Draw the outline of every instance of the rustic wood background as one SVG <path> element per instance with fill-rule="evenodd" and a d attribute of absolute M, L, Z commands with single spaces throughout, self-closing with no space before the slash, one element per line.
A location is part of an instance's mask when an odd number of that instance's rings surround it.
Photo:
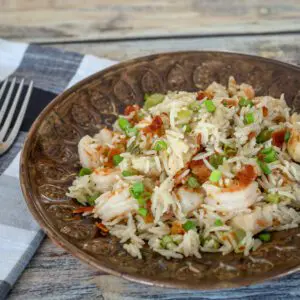
<path fill-rule="evenodd" d="M 254 54 L 277 59 L 295 64 L 300 64 L 300 0 L 198 0 L 42 0 L 0 0 L 0 37 L 11 40 L 36 43 L 84 53 L 87 53 L 116 60 L 123 60 L 149 54 L 167 51 L 186 50 L 223 50 Z M 53 244 L 46 238 L 10 295 L 9 299 L 113 299 L 256 299 L 300 299 L 300 292 L 299 288 L 300 274 L 296 273 L 283 279 L 251 287 L 228 291 L 195 293 L 190 291 L 180 291 L 149 287 L 133 283 L 102 273 L 96 272 Z"/>

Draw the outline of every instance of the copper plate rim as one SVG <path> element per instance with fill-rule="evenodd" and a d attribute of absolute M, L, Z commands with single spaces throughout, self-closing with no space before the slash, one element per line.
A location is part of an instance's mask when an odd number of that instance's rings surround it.
<path fill-rule="evenodd" d="M 300 72 L 300 68 L 290 64 L 271 59 L 258 56 L 226 51 L 180 51 L 178 52 L 169 52 L 150 55 L 137 58 L 122 62 L 102 70 L 82 80 L 59 95 L 45 107 L 33 124 L 25 140 L 23 149 L 21 154 L 19 171 L 20 177 L 20 183 L 22 192 L 30 211 L 43 230 L 50 238 L 53 242 L 72 254 L 77 258 L 100 271 L 126 279 L 135 282 L 159 287 L 179 289 L 196 290 L 200 291 L 222 289 L 228 289 L 242 287 L 260 283 L 267 280 L 276 279 L 289 275 L 300 270 L 300 264 L 293 267 L 287 267 L 286 271 L 280 272 L 274 275 L 274 271 L 266 273 L 261 276 L 257 276 L 250 278 L 238 278 L 235 283 L 227 281 L 217 282 L 209 285 L 205 282 L 200 282 L 195 285 L 191 285 L 185 282 L 180 283 L 167 280 L 160 280 L 150 279 L 141 275 L 131 275 L 116 271 L 113 269 L 103 266 L 100 261 L 80 249 L 71 243 L 48 222 L 43 212 L 33 200 L 34 196 L 29 189 L 30 185 L 28 168 L 26 168 L 27 161 L 30 154 L 30 145 L 35 142 L 35 136 L 38 129 L 47 114 L 61 101 L 89 82 L 103 75 L 109 71 L 113 71 L 122 67 L 148 59 L 155 58 L 161 55 L 171 56 L 181 54 L 181 55 L 190 54 L 219 54 L 231 56 L 236 56 L 242 58 L 251 58 L 258 61 L 270 63 Z"/>

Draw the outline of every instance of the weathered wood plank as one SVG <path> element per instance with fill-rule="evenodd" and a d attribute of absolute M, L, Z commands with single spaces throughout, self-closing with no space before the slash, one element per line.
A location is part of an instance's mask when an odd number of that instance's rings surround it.
<path fill-rule="evenodd" d="M 254 286 L 231 290 L 199 292 L 184 290 L 167 289 L 143 285 L 131 282 L 120 278 L 95 271 L 79 261 L 63 250 L 53 245 L 51 241 L 47 238 L 44 242 L 16 285 L 10 294 L 7 300 L 21 300 L 25 299 L 36 300 L 43 299 L 47 300 L 76 299 L 134 300 L 139 299 L 152 299 L 169 300 L 176 299 L 180 300 L 191 299 L 243 299 L 247 298 L 256 299 L 268 299 L 272 300 L 283 299 L 299 299 L 300 295 L 299 285 L 300 283 L 300 272 L 281 279 Z"/>
<path fill-rule="evenodd" d="M 87 43 L 57 44 L 53 44 L 53 46 L 73 51 L 92 54 L 101 57 L 105 57 L 116 60 L 123 60 L 156 53 L 174 51 L 199 50 L 213 50 L 239 52 L 258 55 L 277 59 L 295 64 L 300 63 L 300 34 L 284 34 L 286 35 L 254 36 L 225 37 L 211 38 L 206 37 L 200 38 L 168 39 L 146 40 L 135 41 Z"/>
<path fill-rule="evenodd" d="M 300 31 L 300 2 L 296 0 L 267 0 L 263 2 L 258 1 L 220 0 L 213 1 L 209 0 L 200 1 L 192 0 L 181 1 L 159 0 L 152 1 L 148 0 L 135 0 L 127 1 L 123 0 L 99 1 L 95 0 L 79 1 L 38 0 L 30 1 L 16 1 L 0 0 L 0 36 L 3 38 L 33 42 L 70 41 L 103 40 L 171 36 L 186 36 L 197 35 L 197 36 L 253 33 L 287 31 Z"/>

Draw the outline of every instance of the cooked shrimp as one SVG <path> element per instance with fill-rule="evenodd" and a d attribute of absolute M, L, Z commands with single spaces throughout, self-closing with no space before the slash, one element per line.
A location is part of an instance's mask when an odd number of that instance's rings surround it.
<path fill-rule="evenodd" d="M 255 234 L 271 226 L 272 226 L 273 219 L 272 212 L 272 208 L 271 204 L 266 206 L 260 207 L 256 207 L 254 211 L 248 214 L 245 214 L 239 215 L 233 218 L 231 222 L 231 225 L 236 228 L 242 229 L 247 232 L 248 231 L 252 232 L 252 234 Z"/>
<path fill-rule="evenodd" d="M 248 185 L 244 186 L 239 186 L 232 188 L 220 188 L 214 185 L 206 183 L 203 187 L 207 195 L 207 196 L 204 200 L 204 202 L 215 207 L 219 208 L 223 211 L 232 211 L 236 210 L 237 211 L 245 209 L 255 203 L 258 197 L 258 183 L 254 181 Z"/>
<path fill-rule="evenodd" d="M 106 143 L 107 144 L 111 145 L 113 142 L 113 137 L 114 133 L 110 130 L 106 128 L 103 128 L 99 133 L 94 136 L 94 137 L 103 147 Z"/>
<path fill-rule="evenodd" d="M 98 197 L 95 202 L 96 204 L 94 210 L 94 216 L 99 217 L 102 221 L 106 222 L 118 217 L 126 216 L 128 212 L 132 212 L 137 211 L 139 207 L 138 203 L 135 199 L 131 197 L 128 187 L 111 192 L 107 192 Z"/>
<path fill-rule="evenodd" d="M 105 168 L 98 168 L 94 170 L 94 171 L 91 175 L 91 179 L 94 184 L 95 184 L 97 189 L 101 192 L 105 192 L 111 190 L 111 189 L 118 179 L 119 177 L 117 176 L 121 175 L 121 171 L 119 169 Z"/>
<path fill-rule="evenodd" d="M 198 191 L 197 192 L 192 190 L 185 187 L 180 187 L 175 193 L 176 197 L 180 203 L 183 212 L 185 216 L 189 214 L 192 211 L 198 208 L 203 202 L 203 200 L 204 196 Z"/>
<path fill-rule="evenodd" d="M 300 133 L 299 129 L 297 129 L 293 128 L 291 131 L 291 135 L 288 141 L 287 145 L 287 149 L 289 154 L 295 162 L 300 162 Z"/>
<path fill-rule="evenodd" d="M 100 166 L 101 165 L 101 161 L 102 147 L 100 143 L 98 143 L 96 139 L 90 137 L 90 136 L 86 135 L 79 141 L 78 148 L 80 162 L 83 167 L 88 168 L 96 168 Z"/>

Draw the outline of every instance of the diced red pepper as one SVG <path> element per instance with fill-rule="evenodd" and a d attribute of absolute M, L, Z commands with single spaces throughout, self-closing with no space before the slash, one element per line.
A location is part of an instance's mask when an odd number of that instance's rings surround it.
<path fill-rule="evenodd" d="M 124 113 L 125 115 L 129 115 L 133 112 L 135 112 L 139 110 L 140 110 L 140 109 L 139 105 L 128 105 L 125 109 Z"/>
<path fill-rule="evenodd" d="M 144 132 L 147 133 L 151 133 L 155 134 L 155 133 L 159 135 L 160 136 L 164 134 L 163 129 L 163 122 L 161 117 L 159 116 L 155 116 L 153 119 L 151 124 L 143 129 Z"/>
<path fill-rule="evenodd" d="M 281 129 L 283 130 L 276 131 L 272 133 L 272 143 L 275 147 L 276 146 L 280 148 L 283 146 L 284 142 L 284 138 L 286 131 L 286 129 Z"/>

